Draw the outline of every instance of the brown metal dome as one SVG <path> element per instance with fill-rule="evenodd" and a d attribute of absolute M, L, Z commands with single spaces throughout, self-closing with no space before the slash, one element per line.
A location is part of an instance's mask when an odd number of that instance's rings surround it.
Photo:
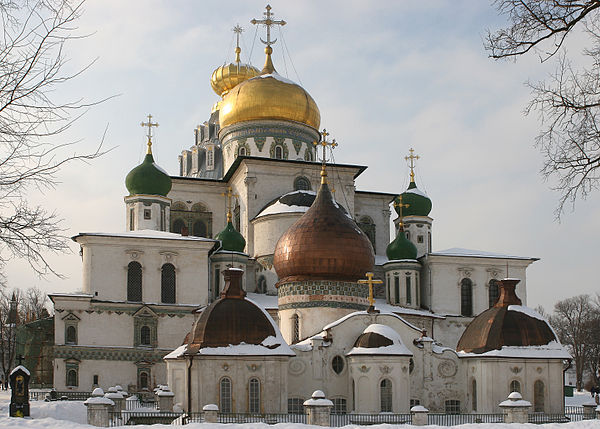
<path fill-rule="evenodd" d="M 194 325 L 190 334 L 186 337 L 190 345 L 187 353 L 192 353 L 206 347 L 224 347 L 243 343 L 250 344 L 260 344 L 269 336 L 276 336 L 275 328 L 259 307 L 245 299 L 246 294 L 241 287 L 241 279 L 243 271 L 235 269 L 228 269 L 223 272 L 225 286 L 220 298 L 205 309 Z"/>
<path fill-rule="evenodd" d="M 344 213 L 333 200 L 331 193 L 325 180 L 323 180 L 314 202 L 304 215 L 293 224 L 280 238 L 275 248 L 273 264 L 281 282 L 312 280 L 334 280 L 355 282 L 373 269 L 374 257 L 373 249 L 370 241 L 353 220 Z M 326 177 L 325 170 L 321 176 Z"/>
<path fill-rule="evenodd" d="M 459 341 L 456 350 L 480 354 L 493 350 L 499 350 L 504 346 L 537 346 L 546 345 L 553 341 L 558 341 L 554 333 L 546 321 L 533 316 L 533 312 L 525 307 L 510 308 L 509 306 L 521 306 L 522 302 L 515 293 L 516 284 L 521 280 L 515 279 L 505 279 L 498 282 L 500 290 L 500 296 L 495 305 L 477 316 L 467 327 Z"/>

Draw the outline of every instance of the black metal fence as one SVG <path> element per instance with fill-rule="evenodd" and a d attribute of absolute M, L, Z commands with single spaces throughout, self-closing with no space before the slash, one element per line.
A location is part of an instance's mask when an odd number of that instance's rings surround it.
<path fill-rule="evenodd" d="M 340 427 L 352 424 L 357 425 L 392 424 L 411 424 L 412 421 L 410 413 L 399 414 L 387 413 L 373 414 L 352 413 L 348 414 L 331 414 L 330 419 L 330 423 L 331 427 Z"/>
<path fill-rule="evenodd" d="M 47 394 L 54 400 L 63 400 L 80 401 L 84 401 L 91 396 L 91 392 L 65 391 L 38 390 L 37 390 L 29 390 L 29 400 L 36 401 L 45 400 Z"/>
<path fill-rule="evenodd" d="M 451 426 L 472 423 L 504 423 L 505 414 L 501 413 L 494 413 L 486 414 L 482 413 L 468 414 L 454 414 L 428 413 L 428 425 Z"/>
<path fill-rule="evenodd" d="M 115 427 L 132 425 L 171 424 L 179 419 L 180 424 L 186 424 L 191 422 L 183 422 L 184 413 L 150 411 L 146 412 L 140 411 L 124 411 L 120 412 L 109 412 L 109 427 Z"/>

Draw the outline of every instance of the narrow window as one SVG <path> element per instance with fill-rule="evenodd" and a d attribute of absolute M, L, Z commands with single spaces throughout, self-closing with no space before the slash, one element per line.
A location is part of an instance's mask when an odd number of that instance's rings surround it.
<path fill-rule="evenodd" d="M 99 386 L 99 375 L 93 375 L 93 385 L 97 386 L 98 384 Z"/>
<path fill-rule="evenodd" d="M 472 281 L 468 278 L 463 278 L 461 281 L 461 316 L 472 316 Z"/>
<path fill-rule="evenodd" d="M 256 292 L 261 294 L 265 294 L 267 290 L 267 284 L 265 276 L 261 275 L 262 276 L 259 276 L 257 283 Z"/>
<path fill-rule="evenodd" d="M 249 385 L 248 389 L 249 395 L 249 406 L 248 413 L 260 413 L 260 382 L 257 378 L 253 378 L 249 380 Z"/>
<path fill-rule="evenodd" d="M 296 343 L 298 342 L 300 338 L 300 334 L 299 317 L 296 313 L 292 317 L 292 343 Z"/>
<path fill-rule="evenodd" d="M 407 305 L 411 305 L 412 298 L 411 293 L 411 277 L 412 276 L 408 275 L 405 277 L 406 283 L 406 303 Z"/>
<path fill-rule="evenodd" d="M 148 372 L 144 371 L 141 371 L 139 375 L 139 389 L 148 389 L 149 387 L 149 376 Z"/>
<path fill-rule="evenodd" d="M 135 213 L 133 208 L 131 208 L 129 212 L 130 228 L 129 227 L 130 231 L 136 230 L 135 229 Z"/>
<path fill-rule="evenodd" d="M 140 302 L 142 301 L 142 269 L 141 264 L 135 261 L 133 261 L 128 264 L 127 281 L 127 301 Z"/>
<path fill-rule="evenodd" d="M 418 235 L 417 238 L 417 243 L 422 243 L 424 242 L 423 235 Z"/>
<path fill-rule="evenodd" d="M 418 272 L 416 275 L 416 289 L 415 287 L 416 293 L 416 307 L 420 307 L 420 280 Z"/>
<path fill-rule="evenodd" d="M 544 388 L 544 384 L 541 380 L 537 380 L 534 384 L 534 412 L 544 412 L 545 408 Z"/>
<path fill-rule="evenodd" d="M 477 386 L 476 381 L 474 378 L 472 381 L 472 410 L 475 412 L 477 412 Z"/>
<path fill-rule="evenodd" d="M 392 382 L 388 379 L 383 379 L 380 383 L 380 412 L 392 412 Z"/>
<path fill-rule="evenodd" d="M 282 146 L 279 145 L 275 147 L 275 158 L 278 159 L 283 159 L 283 150 Z"/>
<path fill-rule="evenodd" d="M 65 343 L 68 344 L 77 344 L 77 334 L 75 326 L 69 325 L 66 329 L 66 339 Z"/>
<path fill-rule="evenodd" d="M 343 371 L 344 367 L 344 361 L 342 357 L 338 355 L 333 358 L 332 363 L 332 367 L 335 373 L 339 374 Z"/>
<path fill-rule="evenodd" d="M 508 393 L 516 392 L 521 393 L 521 391 L 520 382 L 516 380 L 512 380 L 509 388 L 510 392 Z"/>
<path fill-rule="evenodd" d="M 160 229 L 161 231 L 165 231 L 166 227 L 166 220 L 165 207 L 163 206 L 161 206 L 160 217 Z"/>
<path fill-rule="evenodd" d="M 140 345 L 149 346 L 151 345 L 151 331 L 149 327 L 145 325 L 141 327 L 140 332 Z"/>
<path fill-rule="evenodd" d="M 220 291 L 220 269 L 218 268 L 215 269 L 214 290 L 214 300 L 218 299 Z"/>
<path fill-rule="evenodd" d="M 193 223 L 193 235 L 197 237 L 207 237 L 207 228 L 205 223 L 199 220 Z"/>
<path fill-rule="evenodd" d="M 184 221 L 181 219 L 176 219 L 173 223 L 172 231 L 171 232 L 179 234 L 181 234 L 182 231 L 185 227 L 186 226 Z"/>
<path fill-rule="evenodd" d="M 347 412 L 347 402 L 345 398 L 334 398 L 333 401 L 333 408 L 332 413 L 335 414 L 346 414 Z"/>
<path fill-rule="evenodd" d="M 150 220 L 151 218 L 151 210 L 149 209 L 144 209 L 144 220 Z"/>
<path fill-rule="evenodd" d="M 398 275 L 394 276 L 394 290 L 395 294 L 394 301 L 397 305 L 399 303 L 400 287 L 400 280 Z"/>
<path fill-rule="evenodd" d="M 412 407 L 420 405 L 420 400 L 418 399 L 410 399 L 410 408 L 412 408 Z"/>
<path fill-rule="evenodd" d="M 78 377 L 77 370 L 73 369 L 69 369 L 67 372 L 67 376 L 66 385 L 70 387 L 74 387 L 78 386 Z"/>
<path fill-rule="evenodd" d="M 220 411 L 223 413 L 232 413 L 232 389 L 231 380 L 226 377 L 220 380 Z"/>
<path fill-rule="evenodd" d="M 499 295 L 499 290 L 498 286 L 497 281 L 496 279 L 491 279 L 489 282 L 489 292 L 488 290 L 489 298 L 489 306 L 490 308 L 494 306 L 498 299 Z"/>
<path fill-rule="evenodd" d="M 307 149 L 304 157 L 305 161 L 307 161 L 311 162 L 313 159 L 312 153 L 311 151 Z"/>
<path fill-rule="evenodd" d="M 162 266 L 161 271 L 161 303 L 176 303 L 176 277 L 175 268 L 172 264 L 168 263 Z"/>
<path fill-rule="evenodd" d="M 295 179 L 294 184 L 294 190 L 310 190 L 311 186 L 310 182 L 306 177 L 300 176 Z"/>
<path fill-rule="evenodd" d="M 353 410 L 356 410 L 356 391 L 355 382 L 353 378 L 352 383 L 352 402 Z"/>
<path fill-rule="evenodd" d="M 239 153 L 238 151 L 239 156 L 246 156 L 246 148 L 242 146 L 242 147 L 239 148 Z"/>

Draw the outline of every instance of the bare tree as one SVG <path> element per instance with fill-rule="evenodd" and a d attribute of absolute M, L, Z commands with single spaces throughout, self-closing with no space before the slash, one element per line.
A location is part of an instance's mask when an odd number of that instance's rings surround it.
<path fill-rule="evenodd" d="M 11 257 L 26 259 L 38 274 L 55 273 L 44 255 L 46 251 L 63 252 L 69 249 L 60 224 L 60 217 L 40 206 L 30 206 L 27 202 L 27 195 L 33 189 L 44 191 L 57 185 L 57 173 L 65 164 L 75 161 L 86 161 L 101 156 L 100 149 L 88 154 L 71 153 L 74 142 L 64 142 L 56 144 L 58 135 L 70 128 L 74 122 L 92 104 L 79 100 L 68 102 L 58 101 L 58 88 L 81 73 L 70 74 L 65 71 L 65 49 L 68 42 L 76 38 L 74 25 L 81 11 L 81 3 L 72 4 L 69 0 L 0 0 L 0 18 L 2 22 L 2 36 L 0 40 L 0 266 Z"/>
<path fill-rule="evenodd" d="M 573 357 L 575 363 L 576 377 L 576 386 L 579 391 L 583 388 L 583 375 L 590 353 L 593 337 L 594 328 L 597 329 L 598 318 L 598 309 L 593 303 L 589 295 L 581 295 L 563 300 L 556 303 L 554 309 L 554 313 L 550 318 L 550 323 L 555 330 L 561 342 L 568 347 Z"/>
<path fill-rule="evenodd" d="M 542 125 L 541 131 L 536 138 L 536 144 L 546 157 L 541 172 L 544 178 L 557 180 L 553 188 L 561 193 L 556 214 L 559 219 L 567 203 L 573 207 L 577 199 L 586 197 L 598 186 L 600 178 L 600 125 L 597 121 L 600 113 L 600 35 L 599 26 L 600 0 L 498 0 L 494 2 L 500 14 L 506 16 L 509 22 L 507 27 L 493 32 L 488 30 L 485 46 L 493 59 L 515 59 L 522 55 L 536 53 L 542 62 L 556 56 L 557 68 L 547 81 L 528 83 L 532 93 L 531 101 L 525 110 L 526 114 L 537 112 Z M 562 48 L 567 37 L 576 28 L 582 28 L 589 37 L 589 45 L 581 52 L 591 60 L 591 67 L 575 69 Z"/>
<path fill-rule="evenodd" d="M 20 322 L 18 304 L 21 298 L 21 292 L 18 288 L 9 293 L 5 291 L 0 291 L 0 367 L 5 385 L 8 379 L 10 373 L 14 367 L 14 363 L 16 355 L 16 348 L 17 342 L 16 338 L 17 328 Z"/>

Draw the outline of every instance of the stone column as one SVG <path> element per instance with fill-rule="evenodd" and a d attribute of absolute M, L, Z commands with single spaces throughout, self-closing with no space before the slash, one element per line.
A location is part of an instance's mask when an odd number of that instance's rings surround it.
<path fill-rule="evenodd" d="M 529 410 L 531 407 L 531 403 L 525 400 L 523 400 L 521 394 L 517 392 L 513 392 L 509 394 L 508 399 L 500 403 L 499 405 L 506 414 L 504 422 L 507 423 L 528 423 L 528 418 Z"/>
<path fill-rule="evenodd" d="M 589 420 L 587 419 L 592 419 L 596 418 L 596 409 L 598 406 L 593 398 L 590 398 L 588 401 L 582 404 L 584 413 L 584 419 Z"/>
<path fill-rule="evenodd" d="M 113 401 L 114 403 L 114 412 L 118 412 L 120 413 L 123 409 L 125 402 L 125 400 L 122 394 L 117 392 L 116 390 L 111 392 L 109 388 L 109 392 L 104 395 L 104 397 L 109 399 Z"/>
<path fill-rule="evenodd" d="M 213 404 L 208 404 L 203 407 L 204 417 L 204 422 L 207 423 L 217 423 L 218 421 L 218 413 L 219 409 L 217 405 Z"/>
<path fill-rule="evenodd" d="M 419 405 L 413 406 L 410 410 L 411 416 L 411 420 L 412 420 L 411 424 L 415 426 L 426 426 L 428 423 L 428 416 L 429 410 L 423 406 Z"/>
<path fill-rule="evenodd" d="M 330 426 L 330 416 L 333 405 L 332 401 L 326 399 L 324 394 L 321 390 L 317 390 L 312 393 L 312 398 L 307 400 L 303 403 L 307 417 L 305 424 L 323 426 Z"/>
<path fill-rule="evenodd" d="M 109 427 L 109 412 L 114 406 L 114 402 L 110 399 L 104 397 L 104 393 L 101 388 L 97 388 L 92 392 L 92 396 L 85 401 L 84 402 L 87 408 L 87 424 L 100 427 Z"/>
<path fill-rule="evenodd" d="M 173 411 L 174 392 L 171 392 L 167 387 L 162 389 L 157 392 L 158 400 L 158 407 L 159 411 Z"/>

